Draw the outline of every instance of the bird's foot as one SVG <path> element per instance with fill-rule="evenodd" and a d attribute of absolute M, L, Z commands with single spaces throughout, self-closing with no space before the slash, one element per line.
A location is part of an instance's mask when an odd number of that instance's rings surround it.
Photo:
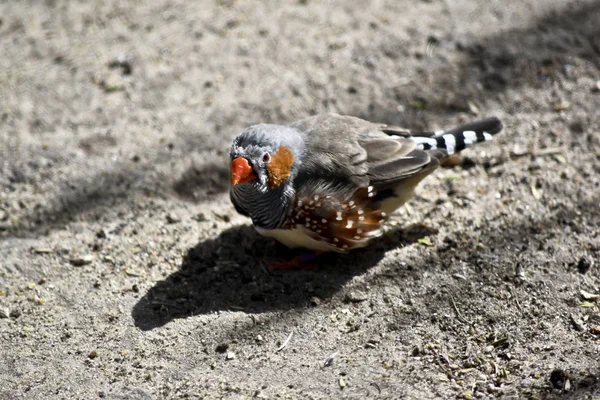
<path fill-rule="evenodd" d="M 291 270 L 298 269 L 312 271 L 316 271 L 319 267 L 317 263 L 315 262 L 317 257 L 323 252 L 316 252 L 307 252 L 294 257 L 290 259 L 279 259 L 265 260 L 270 272 L 285 270 Z"/>

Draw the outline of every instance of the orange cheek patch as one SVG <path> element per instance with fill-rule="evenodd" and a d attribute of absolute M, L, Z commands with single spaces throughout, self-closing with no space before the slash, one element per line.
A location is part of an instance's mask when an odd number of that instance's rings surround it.
<path fill-rule="evenodd" d="M 278 187 L 289 178 L 294 160 L 291 150 L 287 147 L 281 146 L 278 151 L 271 156 L 271 160 L 267 166 L 268 176 L 268 183 L 270 187 Z"/>

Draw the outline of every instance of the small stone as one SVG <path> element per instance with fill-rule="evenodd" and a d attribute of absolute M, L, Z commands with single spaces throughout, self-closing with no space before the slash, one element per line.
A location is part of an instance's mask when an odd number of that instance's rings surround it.
<path fill-rule="evenodd" d="M 347 384 L 344 378 L 342 376 L 339 380 L 339 384 L 340 388 L 344 388 L 348 385 Z"/>
<path fill-rule="evenodd" d="M 319 306 L 321 304 L 321 300 L 317 297 L 312 297 L 310 300 L 310 304 L 314 307 Z"/>
<path fill-rule="evenodd" d="M 595 334 L 596 335 L 600 335 L 600 326 L 596 326 L 591 328 L 591 333 Z"/>
<path fill-rule="evenodd" d="M 463 398 L 466 400 L 472 400 L 473 398 L 473 393 L 469 391 L 463 393 Z"/>
<path fill-rule="evenodd" d="M 9 318 L 10 314 L 10 310 L 9 309 L 4 307 L 0 307 L 0 318 Z"/>
<path fill-rule="evenodd" d="M 200 222 L 204 222 L 208 220 L 205 214 L 201 213 L 200 213 L 193 217 L 193 218 L 195 221 Z"/>
<path fill-rule="evenodd" d="M 107 237 L 107 233 L 105 229 L 100 229 L 100 230 L 96 232 L 96 237 L 99 239 L 105 239 Z"/>
<path fill-rule="evenodd" d="M 577 267 L 579 272 L 583 274 L 587 273 L 589 270 L 593 265 L 593 261 L 589 258 L 585 256 L 582 256 L 578 262 Z"/>
<path fill-rule="evenodd" d="M 566 372 L 561 369 L 556 369 L 551 372 L 550 377 L 550 381 L 554 388 L 557 389 L 562 389 L 564 386 L 565 380 L 567 379 L 568 375 Z"/>
<path fill-rule="evenodd" d="M 600 80 L 596 81 L 593 87 L 592 86 L 592 91 L 595 92 L 600 92 Z"/>
<path fill-rule="evenodd" d="M 168 223 L 172 224 L 177 223 L 181 221 L 181 217 L 177 214 L 175 213 L 169 213 L 166 218 Z"/>
<path fill-rule="evenodd" d="M 70 259 L 71 264 L 74 266 L 82 266 L 86 265 L 91 264 L 94 258 L 93 254 L 89 254 L 82 257 L 75 257 Z"/>
<path fill-rule="evenodd" d="M 358 291 L 352 291 L 348 293 L 347 293 L 345 297 L 344 298 L 344 302 L 348 303 L 350 302 L 354 303 L 358 303 L 367 300 L 367 296 L 365 293 Z"/>
<path fill-rule="evenodd" d="M 96 350 L 92 351 L 88 354 L 88 358 L 93 359 L 97 358 L 98 354 Z"/>
<path fill-rule="evenodd" d="M 262 336 L 261 335 L 257 335 L 256 339 L 258 342 L 262 342 L 264 340 Z"/>
<path fill-rule="evenodd" d="M 11 318 L 19 318 L 21 315 L 21 311 L 18 309 L 14 309 L 12 310 L 11 310 L 9 315 L 10 315 Z"/>
<path fill-rule="evenodd" d="M 236 358 L 236 356 L 234 352 L 228 352 L 226 356 L 226 360 L 230 361 L 231 360 L 235 360 Z"/>
<path fill-rule="evenodd" d="M 570 108 L 571 104 L 567 101 L 562 101 L 558 103 L 557 103 L 554 108 L 555 111 L 564 111 Z"/>
<path fill-rule="evenodd" d="M 580 332 L 582 332 L 585 330 L 585 326 L 581 319 L 576 316 L 575 314 L 571 313 L 570 316 L 571 322 L 576 330 Z"/>

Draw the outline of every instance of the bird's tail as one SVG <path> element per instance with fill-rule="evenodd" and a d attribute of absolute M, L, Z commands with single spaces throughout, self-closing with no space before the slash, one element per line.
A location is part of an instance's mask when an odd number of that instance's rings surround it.
<path fill-rule="evenodd" d="M 432 136 L 420 136 L 417 134 L 411 138 L 418 144 L 418 147 L 424 150 L 444 150 L 449 155 L 457 153 L 474 144 L 491 140 L 494 134 L 499 133 L 503 127 L 502 122 L 497 118 L 493 117 L 463 125 L 456 128 L 445 131 L 437 132 Z"/>

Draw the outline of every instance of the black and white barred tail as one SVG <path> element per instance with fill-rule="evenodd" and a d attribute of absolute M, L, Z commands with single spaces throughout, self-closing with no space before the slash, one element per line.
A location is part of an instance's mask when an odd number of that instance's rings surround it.
<path fill-rule="evenodd" d="M 497 118 L 493 117 L 463 125 L 447 131 L 436 132 L 432 135 L 428 136 L 419 136 L 419 133 L 411 138 L 418 143 L 418 148 L 425 150 L 433 150 L 437 149 L 444 150 L 450 155 L 457 153 L 474 144 L 487 141 L 492 140 L 493 135 L 501 131 L 503 127 L 502 122 Z"/>

